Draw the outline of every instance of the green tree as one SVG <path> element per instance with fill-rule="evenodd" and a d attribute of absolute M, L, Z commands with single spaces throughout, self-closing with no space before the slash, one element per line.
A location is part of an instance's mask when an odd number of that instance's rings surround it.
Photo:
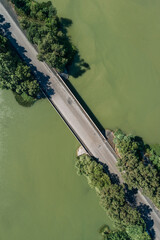
<path fill-rule="evenodd" d="M 118 160 L 118 166 L 121 172 L 124 179 L 127 183 L 130 188 L 137 188 L 142 190 L 144 194 L 148 196 L 154 203 L 159 209 L 160 207 L 160 174 L 158 170 L 158 165 L 156 168 L 152 162 L 154 161 L 152 157 L 150 161 L 150 155 L 146 149 L 146 148 L 143 142 L 140 138 L 135 137 L 131 135 L 126 135 L 121 131 L 119 130 L 115 132 L 115 137 L 114 139 L 115 145 L 120 157 Z M 153 152 L 152 155 L 153 157 Z"/>
<path fill-rule="evenodd" d="M 113 219 L 118 227 L 124 228 L 129 225 L 135 225 L 135 224 L 143 226 L 145 225 L 143 220 L 141 217 L 139 212 L 129 206 L 125 200 L 125 195 L 123 187 L 116 184 L 112 184 L 110 179 L 108 175 L 103 171 L 103 166 L 99 163 L 98 163 L 90 157 L 87 155 L 83 155 L 79 157 L 78 157 L 75 164 L 77 171 L 78 175 L 83 175 L 87 178 L 89 185 L 93 188 L 95 188 L 100 199 L 100 203 L 109 216 Z"/>
<path fill-rule="evenodd" d="M 122 232 L 118 231 L 120 232 L 112 232 L 108 234 L 107 235 L 105 238 L 105 240 L 130 240 L 130 239 L 126 233 L 127 232 Z"/>
<path fill-rule="evenodd" d="M 134 225 L 132 226 L 128 226 L 126 229 L 126 231 L 131 240 L 149 240 L 151 239 L 147 232 L 144 232 L 143 228 L 140 226 Z"/>
<path fill-rule="evenodd" d="M 72 62 L 74 57 L 77 52 L 76 48 L 73 45 L 71 41 L 69 36 L 67 35 L 67 31 L 62 26 L 61 22 L 57 14 L 56 8 L 52 5 L 51 1 L 38 3 L 38 2 L 29 0 L 25 1 L 26 0 L 10 0 L 15 4 L 16 8 L 21 16 L 20 22 L 22 27 L 26 30 L 28 39 L 33 43 L 38 45 L 37 46 L 39 54 L 38 55 L 38 59 L 42 61 L 46 61 L 49 65 L 55 68 L 59 71 L 63 71 Z"/>
<path fill-rule="evenodd" d="M 40 90 L 38 82 L 36 81 L 31 73 L 30 69 L 19 57 L 14 50 L 10 45 L 7 39 L 1 35 L 0 36 L 0 87 L 3 89 L 10 89 L 14 92 L 20 95 L 25 96 L 25 99 L 27 99 L 26 94 L 31 101 L 29 97 L 36 98 Z"/>

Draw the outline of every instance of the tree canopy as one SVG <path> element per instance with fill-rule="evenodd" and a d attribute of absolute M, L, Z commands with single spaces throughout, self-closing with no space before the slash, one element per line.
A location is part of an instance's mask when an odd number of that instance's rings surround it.
<path fill-rule="evenodd" d="M 107 240 L 117 239 L 122 240 L 132 240 L 126 232 L 126 228 L 128 227 L 128 233 L 132 232 L 134 228 L 129 227 L 132 226 L 136 226 L 140 231 L 142 235 L 146 236 L 145 228 L 145 224 L 140 214 L 136 209 L 131 207 L 125 200 L 125 194 L 123 186 L 117 184 L 113 184 L 109 176 L 104 172 L 103 167 L 100 163 L 98 163 L 93 159 L 89 156 L 84 154 L 77 158 L 75 165 L 77 170 L 77 175 L 82 175 L 86 177 L 90 186 L 95 189 L 100 199 L 100 203 L 103 208 L 110 217 L 114 221 L 117 228 L 124 230 L 122 231 L 114 232 L 105 234 Z M 151 238 L 150 237 L 145 239 L 147 240 Z M 132 239 L 137 240 L 139 239 Z"/>
<path fill-rule="evenodd" d="M 147 232 L 144 232 L 142 227 L 140 226 L 134 225 L 130 225 L 132 226 L 127 226 L 126 231 L 126 232 L 131 240 L 150 240 L 150 237 Z"/>
<path fill-rule="evenodd" d="M 51 1 L 38 3 L 38 2 L 31 0 L 11 0 L 14 5 L 15 3 L 16 10 L 20 17 L 20 22 L 22 27 L 26 30 L 28 38 L 32 43 L 37 45 L 39 54 L 38 55 L 38 59 L 42 61 L 46 61 L 49 65 L 55 68 L 59 71 L 64 71 L 65 67 L 71 63 L 76 53 L 76 49 L 71 42 L 70 38 L 67 34 L 67 30 L 62 27 L 61 19 L 57 16 L 56 8 L 52 5 Z"/>
<path fill-rule="evenodd" d="M 126 181 L 130 188 L 137 188 L 142 190 L 144 194 L 148 196 L 154 203 L 160 209 L 160 173 L 157 164 L 159 158 L 154 151 L 150 149 L 148 145 L 146 146 L 143 142 L 143 140 L 137 137 L 130 135 L 125 135 L 121 130 L 117 130 L 114 135 L 115 146 L 120 156 L 118 160 L 118 165 L 124 179 Z"/>
<path fill-rule="evenodd" d="M 4 36 L 0 35 L 0 87 L 3 89 L 10 89 L 14 92 L 19 95 L 23 95 L 24 97 L 24 93 L 29 97 L 36 98 L 40 90 L 38 82 L 34 78 L 32 74 L 31 73 L 30 69 L 20 58 L 13 48 L 11 47 L 9 42 Z"/>

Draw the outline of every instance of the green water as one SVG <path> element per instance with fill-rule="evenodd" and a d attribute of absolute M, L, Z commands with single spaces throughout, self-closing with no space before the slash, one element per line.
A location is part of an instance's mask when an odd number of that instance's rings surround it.
<path fill-rule="evenodd" d="M 47 101 L 41 101 L 30 108 L 24 108 L 18 105 L 10 92 L 2 91 L 0 95 L 0 189 L 0 238 L 4 240 L 59 240 L 63 239 L 70 240 L 99 240 L 98 229 L 104 223 L 111 224 L 110 220 L 106 218 L 105 214 L 98 204 L 98 199 L 95 194 L 88 186 L 85 179 L 77 176 L 74 167 L 74 159 L 78 143 L 54 110 Z M 60 15 L 73 19 L 73 25 L 69 30 L 75 45 L 79 48 L 81 55 L 90 65 L 91 69 L 77 79 L 70 78 L 73 84 L 96 116 L 105 128 L 114 128 L 119 127 L 128 132 L 132 132 L 141 136 L 150 143 L 160 142 L 160 131 L 159 124 L 160 112 L 159 108 L 160 104 L 159 92 L 160 86 L 160 17 L 159 13 L 160 1 L 138 0 L 53 0 Z"/>
<path fill-rule="evenodd" d="M 98 199 L 94 191 L 90 189 L 85 178 L 77 176 L 74 165 L 76 150 L 79 145 L 69 130 L 51 106 L 47 101 L 40 101 L 31 108 L 25 108 L 20 106 L 15 100 L 11 92 L 4 91 L 0 91 L 0 152 L 0 238 L 4 240 L 60 240 L 64 239 L 69 240 L 96 240 L 101 239 L 97 229 L 105 223 L 111 225 L 111 221 L 107 219 L 103 209 L 99 206 Z"/>
<path fill-rule="evenodd" d="M 70 31 L 73 41 L 80 51 L 81 55 L 90 65 L 91 69 L 78 79 L 71 79 L 73 84 L 104 127 L 113 129 L 118 127 L 124 130 L 141 136 L 150 143 L 160 142 L 160 129 L 159 125 L 160 113 L 160 98 L 159 96 L 160 82 L 160 16 L 159 12 L 160 6 L 160 1 L 156 0 L 152 1 L 148 0 L 54 0 L 53 2 L 58 9 L 59 15 L 73 19 L 73 24 Z"/>

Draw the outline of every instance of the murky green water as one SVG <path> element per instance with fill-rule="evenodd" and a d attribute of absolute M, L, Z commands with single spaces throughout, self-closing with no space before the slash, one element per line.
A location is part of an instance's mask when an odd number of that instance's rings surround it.
<path fill-rule="evenodd" d="M 89 187 L 85 178 L 77 176 L 74 166 L 76 151 L 79 144 L 54 110 L 47 101 L 43 101 L 39 102 L 30 108 L 24 108 L 18 105 L 10 92 L 4 91 L 0 91 L 0 167 L 0 238 L 4 240 L 56 240 L 54 239 L 78 240 L 101 239 L 98 232 L 98 228 L 106 222 L 111 225 L 110 220 L 106 218 L 104 211 L 99 205 L 97 196 Z"/>
<path fill-rule="evenodd" d="M 55 239 L 78 240 L 99 240 L 98 227 L 105 223 L 110 223 L 98 203 L 98 199 L 86 184 L 86 180 L 77 176 L 74 167 L 75 152 L 79 144 L 46 100 L 36 104 L 31 108 L 23 108 L 16 103 L 11 93 L 5 91 L 0 93 L 0 196 L 0 238 L 4 240 L 51 240 Z M 71 79 L 73 84 L 104 127 L 113 128 L 119 127 L 125 130 L 139 135 L 149 142 L 160 142 L 160 130 L 159 126 L 160 110 L 160 99 L 159 95 L 160 83 L 160 17 L 159 12 L 160 4 L 158 0 L 79 0 L 53 0 L 61 16 L 71 18 L 74 23 L 70 30 L 74 42 L 78 47 L 82 56 L 90 65 L 91 69 L 82 76 L 76 79 Z"/>
<path fill-rule="evenodd" d="M 90 64 L 91 70 L 78 79 L 72 79 L 73 84 L 104 127 L 114 128 L 119 127 L 128 132 L 132 132 L 141 136 L 148 142 L 160 142 L 160 129 L 159 125 L 160 113 L 160 94 L 159 96 L 160 83 L 160 16 L 159 12 L 160 8 L 160 0 L 146 0 L 57 0 L 52 1 L 58 9 L 59 15 L 73 19 L 73 25 L 70 31 L 73 40 L 80 50 L 81 56 Z"/>

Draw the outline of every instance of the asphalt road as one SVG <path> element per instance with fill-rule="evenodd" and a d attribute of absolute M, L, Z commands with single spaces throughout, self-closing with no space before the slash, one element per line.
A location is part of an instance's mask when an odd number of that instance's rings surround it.
<path fill-rule="evenodd" d="M 14 19 L 14 13 L 11 12 L 10 8 L 5 9 L 2 3 L 4 4 L 4 0 L 1 0 L 0 6 L 1 22 L 0 20 L 2 26 L 5 30 L 5 34 L 12 44 L 17 50 L 20 56 L 30 65 L 32 70 L 37 78 L 40 82 L 42 88 L 49 100 L 74 134 L 87 151 L 93 156 L 99 159 L 99 161 L 107 165 L 111 173 L 118 175 L 120 182 L 123 182 L 119 172 L 116 166 L 116 155 L 104 136 L 102 134 L 93 122 L 85 111 L 60 77 L 55 71 L 50 69 L 44 62 L 40 62 L 37 58 L 37 53 L 35 49 L 32 45 L 27 39 L 17 24 Z M 160 240 L 160 212 L 154 207 L 150 201 L 139 192 L 138 191 L 137 197 L 137 201 L 141 206 L 141 210 L 146 217 L 147 211 L 148 213 L 146 220 L 150 225 L 154 224 L 153 228 L 151 232 L 155 231 L 156 238 L 154 239 Z"/>

